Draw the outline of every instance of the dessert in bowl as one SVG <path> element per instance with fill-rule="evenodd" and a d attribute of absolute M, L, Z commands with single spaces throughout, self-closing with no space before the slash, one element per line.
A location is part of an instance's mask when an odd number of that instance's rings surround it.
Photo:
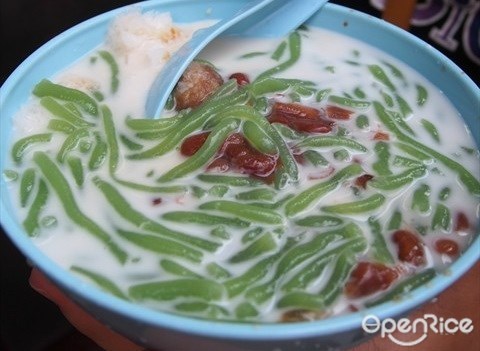
<path fill-rule="evenodd" d="M 112 328 L 147 346 L 185 348 L 194 345 L 210 349 L 285 349 L 344 346 L 362 339 L 361 320 L 366 314 L 396 318 L 435 296 L 465 272 L 478 258 L 476 234 L 479 187 L 478 160 L 478 87 L 446 58 L 418 39 L 375 18 L 330 4 L 286 38 L 221 38 L 208 47 L 184 76 L 162 118 L 152 119 L 143 112 L 148 87 L 162 63 L 197 28 L 241 5 L 237 2 L 183 2 L 156 1 L 137 4 L 143 13 L 122 8 L 83 23 L 49 42 L 23 63 L 2 87 L 2 171 L 2 224 L 21 251 L 81 305 Z"/>

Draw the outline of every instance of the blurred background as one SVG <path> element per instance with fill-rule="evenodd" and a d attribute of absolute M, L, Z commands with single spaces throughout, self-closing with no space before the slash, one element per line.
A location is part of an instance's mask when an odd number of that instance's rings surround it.
<path fill-rule="evenodd" d="M 0 350 L 13 351 L 100 351 L 98 347 L 75 330 L 65 319 L 56 306 L 31 289 L 28 284 L 30 269 L 24 258 L 2 232 L 0 238 Z M 0 85 L 19 64 L 44 43 L 69 28 L 91 17 L 114 8 L 133 3 L 136 1 L 120 0 L 1 0 L 0 15 L 1 68 Z M 414 34 L 431 43 L 455 62 L 479 85 L 480 79 L 480 44 L 479 40 L 480 22 L 480 0 L 419 0 L 409 22 L 409 30 Z M 386 0 L 338 0 L 329 2 L 344 5 L 380 17 Z M 401 1 L 403 5 L 411 0 Z"/>

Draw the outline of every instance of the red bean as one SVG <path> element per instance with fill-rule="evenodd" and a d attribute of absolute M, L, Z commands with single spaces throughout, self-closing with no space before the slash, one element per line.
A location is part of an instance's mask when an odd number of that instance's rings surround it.
<path fill-rule="evenodd" d="M 226 139 L 221 149 L 224 157 L 229 161 L 231 166 L 237 168 L 240 172 L 255 175 L 261 177 L 265 177 L 271 174 L 275 170 L 277 163 L 277 156 L 268 155 L 264 154 L 253 148 L 243 136 L 242 134 L 234 133 Z"/>
<path fill-rule="evenodd" d="M 470 224 L 468 219 L 466 215 L 462 212 L 458 212 L 456 216 L 455 226 L 454 230 L 458 232 L 461 231 L 466 231 L 470 229 Z"/>
<path fill-rule="evenodd" d="M 357 298 L 367 296 L 386 289 L 398 278 L 399 274 L 396 269 L 386 266 L 380 263 L 363 261 L 358 263 L 351 273 L 349 278 L 345 286 L 345 294 L 350 298 Z"/>
<path fill-rule="evenodd" d="M 392 238 L 398 249 L 398 259 L 402 261 L 402 262 L 406 262 L 418 267 L 426 264 L 426 259 L 424 245 L 423 243 L 417 235 L 409 231 L 405 230 L 398 230 L 393 233 Z"/>
<path fill-rule="evenodd" d="M 352 113 L 353 115 L 353 111 L 347 110 L 343 108 L 336 106 L 328 105 L 326 108 L 326 116 L 331 119 L 336 120 L 350 120 Z"/>
<path fill-rule="evenodd" d="M 218 157 L 207 167 L 208 171 L 223 172 L 231 170 L 264 178 L 274 173 L 277 166 L 278 155 L 266 155 L 253 148 L 244 137 L 241 133 L 233 133 L 225 140 L 218 153 Z M 181 155 L 192 156 L 202 147 L 210 132 L 204 132 L 189 136 L 183 142 L 180 148 Z"/>
<path fill-rule="evenodd" d="M 162 202 L 162 198 L 156 198 L 152 199 L 152 204 L 153 206 L 157 206 L 161 204 Z"/>
<path fill-rule="evenodd" d="M 374 178 L 374 176 L 369 174 L 365 174 L 361 176 L 360 176 L 355 179 L 355 185 L 364 189 L 366 189 L 367 182 Z"/>
<path fill-rule="evenodd" d="M 275 170 L 276 166 L 276 159 L 267 155 L 256 152 L 251 152 L 232 159 L 232 163 L 236 166 L 240 168 L 244 172 L 250 174 L 254 174 L 261 177 L 265 177 L 271 174 Z"/>
<path fill-rule="evenodd" d="M 250 83 L 250 81 L 249 77 L 245 74 L 243 73 L 238 72 L 234 73 L 229 76 L 229 81 L 230 79 L 234 79 L 236 80 L 238 85 L 241 86 L 242 86 L 246 85 Z"/>
<path fill-rule="evenodd" d="M 268 118 L 271 123 L 279 123 L 284 124 L 295 130 L 302 132 L 329 133 L 332 130 L 334 122 L 325 119 L 323 114 L 320 110 L 310 107 L 295 103 L 283 103 L 277 102 L 273 105 L 271 114 Z"/>
<path fill-rule="evenodd" d="M 246 144 L 246 140 L 241 133 L 233 133 L 226 139 L 220 149 L 220 153 L 224 155 L 228 159 L 239 156 L 239 155 L 247 153 L 248 150 Z"/>
<path fill-rule="evenodd" d="M 211 172 L 222 173 L 227 172 L 231 167 L 229 160 L 223 157 L 219 157 L 211 162 L 207 168 L 207 170 Z"/>
<path fill-rule="evenodd" d="M 180 149 L 181 154 L 185 156 L 191 156 L 195 154 L 201 147 L 204 143 L 210 133 L 208 132 L 201 132 L 203 133 L 194 134 L 187 137 L 182 143 Z"/>
<path fill-rule="evenodd" d="M 384 132 L 376 132 L 374 135 L 373 140 L 382 140 L 386 141 L 390 140 L 389 134 Z"/>
<path fill-rule="evenodd" d="M 451 257 L 455 257 L 458 256 L 459 252 L 459 248 L 458 244 L 454 241 L 449 239 L 440 239 L 435 242 L 435 248 L 437 252 L 441 254 L 445 254 Z"/>

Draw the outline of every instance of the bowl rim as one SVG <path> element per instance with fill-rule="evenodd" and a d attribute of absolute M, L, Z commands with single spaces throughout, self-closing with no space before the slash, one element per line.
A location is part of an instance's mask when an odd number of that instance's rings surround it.
<path fill-rule="evenodd" d="M 430 283 L 415 290 L 411 297 L 401 302 L 389 302 L 367 309 L 342 315 L 305 323 L 244 323 L 206 320 L 149 309 L 149 308 L 119 299 L 82 280 L 63 269 L 34 245 L 30 238 L 23 234 L 23 230 L 6 208 L 4 201 L 7 191 L 2 191 L 0 205 L 0 221 L 8 237 L 23 254 L 51 279 L 88 310 L 90 304 L 152 326 L 209 337 L 248 340 L 282 340 L 294 338 L 306 338 L 324 336 L 359 328 L 364 317 L 371 314 L 383 319 L 402 315 L 411 310 L 432 299 L 456 281 L 480 259 L 480 236 L 478 235 L 466 252 L 449 267 L 449 275 L 438 274 Z M 2 85 L 0 97 L 0 110 L 4 110 L 5 98 L 16 83 L 17 79 L 40 57 L 57 45 L 89 27 L 92 27 L 110 20 L 119 13 L 133 6 L 139 6 L 145 11 L 155 9 L 157 6 L 179 1 L 169 0 L 151 0 L 117 8 L 91 18 L 74 26 L 50 40 L 25 59 Z M 403 37 L 414 45 L 441 59 L 448 68 L 458 72 L 458 66 L 437 50 L 413 35 L 373 16 L 337 4 L 327 3 L 322 11 L 327 11 L 358 19 L 367 20 L 394 35 Z M 463 74 L 458 76 L 469 89 L 478 89 L 476 85 L 467 75 Z M 0 190 L 5 188 L 5 180 L 1 179 Z M 81 302 L 84 298 L 88 303 Z"/>

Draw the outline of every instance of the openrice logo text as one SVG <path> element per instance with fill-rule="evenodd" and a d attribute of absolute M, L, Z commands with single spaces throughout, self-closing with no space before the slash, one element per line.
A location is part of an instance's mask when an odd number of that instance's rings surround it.
<path fill-rule="evenodd" d="M 453 318 L 440 318 L 433 314 L 423 314 L 425 315 L 412 321 L 407 318 L 403 318 L 396 320 L 391 318 L 387 318 L 382 321 L 375 315 L 370 314 L 364 317 L 362 321 L 362 329 L 366 332 L 371 334 L 379 332 L 382 338 L 388 337 L 393 342 L 401 346 L 412 346 L 417 345 L 425 340 L 430 332 L 437 334 L 448 334 L 452 335 L 460 332 L 466 334 L 472 333 L 474 327 L 471 318 L 464 318 L 460 320 Z M 403 341 L 396 338 L 403 334 L 418 333 L 421 335 L 416 339 L 411 341 Z M 397 332 L 396 337 L 391 334 Z"/>

